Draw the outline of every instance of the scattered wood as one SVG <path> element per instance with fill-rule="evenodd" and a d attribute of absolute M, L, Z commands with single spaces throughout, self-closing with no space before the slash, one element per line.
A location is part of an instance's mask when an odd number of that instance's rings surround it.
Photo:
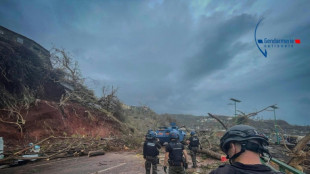
<path fill-rule="evenodd" d="M 196 152 L 201 153 L 202 153 L 207 155 L 211 157 L 216 159 L 221 160 L 221 158 L 222 154 L 215 152 L 209 149 L 202 149 L 204 150 L 199 150 Z"/>
<path fill-rule="evenodd" d="M 98 151 L 91 151 L 88 153 L 88 157 L 97 156 L 106 154 L 105 153 L 105 151 L 101 150 L 96 150 Z"/>
<path fill-rule="evenodd" d="M 288 163 L 289 165 L 299 170 L 303 171 L 303 167 L 300 165 L 306 160 L 307 156 L 310 156 L 310 151 L 307 152 L 303 151 L 307 144 L 310 140 L 310 134 L 307 135 L 299 141 L 297 145 L 296 145 L 292 151 L 293 153 L 291 160 Z"/>
<path fill-rule="evenodd" d="M 50 160 L 58 158 L 63 158 L 75 156 L 75 157 L 79 156 L 88 155 L 90 158 L 91 156 L 104 155 L 106 150 L 121 150 L 124 146 L 126 142 L 121 139 L 111 138 L 105 138 L 95 137 L 97 138 L 89 137 L 60 137 L 50 136 L 32 145 L 25 148 L 19 147 L 12 148 L 4 153 L 6 158 L 0 160 L 0 165 L 4 165 L 8 164 L 8 165 L 16 163 L 16 160 L 32 160 L 37 159 Z M 35 154 L 30 150 L 36 146 L 34 145 L 40 145 L 40 152 L 36 154 L 40 157 L 21 157 L 25 154 Z"/>
<path fill-rule="evenodd" d="M 35 145 L 37 145 L 41 144 L 46 141 L 52 138 L 56 138 L 53 136 L 51 136 L 35 144 L 33 144 L 33 145 L 26 148 L 22 150 L 15 153 L 13 154 L 15 155 L 19 155 L 24 152 L 30 149 L 35 147 Z"/>

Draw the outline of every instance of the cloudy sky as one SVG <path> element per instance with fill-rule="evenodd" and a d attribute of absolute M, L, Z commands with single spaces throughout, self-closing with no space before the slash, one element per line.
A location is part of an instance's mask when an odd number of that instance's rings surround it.
<path fill-rule="evenodd" d="M 79 63 L 83 76 L 87 78 L 87 85 L 96 91 L 99 97 L 102 85 L 118 87 L 118 95 L 123 102 L 129 105 L 147 105 L 158 113 L 178 113 L 200 115 L 205 115 L 209 112 L 214 114 L 229 115 L 234 115 L 234 106 L 229 104 L 232 97 L 243 101 L 236 107 L 245 112 L 252 112 L 273 104 L 278 104 L 277 117 L 293 124 L 310 125 L 310 16 L 310 2 L 306 0 L 300 1 L 272 1 L 266 0 L 252 1 L 226 1 L 176 0 L 124 1 L 52 0 L 0 0 L 0 25 L 29 37 L 48 49 L 55 47 L 66 49 Z M 267 59 L 257 48 L 254 37 L 255 28 L 260 18 L 264 18 L 257 30 L 257 38 L 282 39 L 300 39 L 302 44 L 293 44 L 294 48 L 267 48 Z M 267 112 L 259 115 L 265 119 L 273 118 L 273 112 Z M 266 49 L 260 44 L 263 51 Z"/>

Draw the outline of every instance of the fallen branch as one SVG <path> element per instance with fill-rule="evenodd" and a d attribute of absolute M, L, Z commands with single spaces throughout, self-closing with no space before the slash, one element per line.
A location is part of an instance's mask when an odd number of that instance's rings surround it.
<path fill-rule="evenodd" d="M 222 154 L 218 153 L 208 149 L 202 149 L 204 150 L 199 150 L 196 152 L 200 153 L 205 154 L 211 157 L 216 159 L 221 160 L 221 158 Z"/>
<path fill-rule="evenodd" d="M 36 146 L 34 145 L 38 145 L 41 144 L 47 140 L 51 139 L 52 138 L 56 138 L 53 136 L 51 136 L 35 144 L 33 144 L 33 145 L 26 148 L 13 154 L 15 157 L 15 155 L 19 155 L 24 152 L 34 147 Z"/>
<path fill-rule="evenodd" d="M 101 150 L 97 150 L 99 151 L 89 151 L 88 156 L 89 157 L 101 155 L 104 155 L 105 153 L 105 151 Z"/>
<path fill-rule="evenodd" d="M 257 115 L 257 114 L 266 110 L 269 108 L 274 107 L 272 106 L 276 106 L 276 104 L 272 105 L 271 105 L 259 111 L 247 114 L 247 115 L 244 116 L 248 118 L 256 115 Z"/>
<path fill-rule="evenodd" d="M 227 126 L 217 117 L 214 115 L 210 113 L 208 113 L 209 116 L 215 119 L 227 130 Z"/>
<path fill-rule="evenodd" d="M 21 138 L 23 135 L 23 130 L 21 125 L 17 122 L 13 122 L 2 120 L 0 117 L 0 121 L 4 123 L 13 124 L 17 125 L 20 129 L 21 133 Z"/>

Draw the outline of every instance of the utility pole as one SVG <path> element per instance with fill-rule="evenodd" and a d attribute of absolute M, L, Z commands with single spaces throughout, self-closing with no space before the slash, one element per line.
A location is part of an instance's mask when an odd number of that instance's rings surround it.
<path fill-rule="evenodd" d="M 276 114 L 275 110 L 280 108 L 274 105 L 270 107 L 273 108 L 274 114 L 274 123 L 276 135 L 277 140 L 277 144 L 280 144 L 280 140 L 278 130 L 276 119 Z"/>
<path fill-rule="evenodd" d="M 236 111 L 236 103 L 240 103 L 242 101 L 232 98 L 229 99 L 233 101 L 234 101 L 235 109 L 235 116 L 237 116 Z"/>

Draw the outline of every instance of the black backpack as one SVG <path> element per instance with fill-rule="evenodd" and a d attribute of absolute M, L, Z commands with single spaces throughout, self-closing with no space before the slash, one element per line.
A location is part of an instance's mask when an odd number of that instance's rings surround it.
<path fill-rule="evenodd" d="M 151 156 L 155 157 L 155 156 L 159 155 L 159 152 L 156 146 L 156 142 L 154 141 L 147 141 L 146 144 L 146 153 L 145 151 L 146 156 Z"/>
<path fill-rule="evenodd" d="M 199 140 L 197 136 L 194 136 L 190 138 L 190 146 L 193 147 L 198 147 L 199 145 Z"/>
<path fill-rule="evenodd" d="M 169 143 L 169 144 L 171 148 L 171 152 L 169 152 L 169 164 L 173 166 L 181 166 L 181 165 L 183 161 L 183 150 L 182 146 L 183 146 L 181 143 L 177 142 L 173 142 Z"/>

